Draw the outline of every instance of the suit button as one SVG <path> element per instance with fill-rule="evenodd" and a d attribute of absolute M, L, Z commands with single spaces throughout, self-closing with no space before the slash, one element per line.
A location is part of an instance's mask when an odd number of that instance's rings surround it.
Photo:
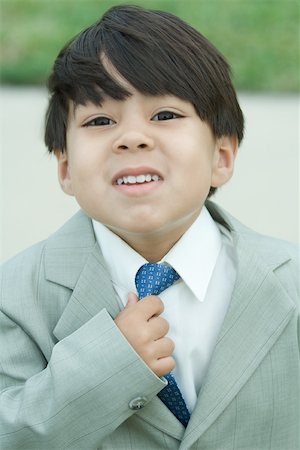
<path fill-rule="evenodd" d="M 140 396 L 133 399 L 129 402 L 129 408 L 133 410 L 137 410 L 141 409 L 145 406 L 148 401 L 147 397 L 144 397 Z"/>

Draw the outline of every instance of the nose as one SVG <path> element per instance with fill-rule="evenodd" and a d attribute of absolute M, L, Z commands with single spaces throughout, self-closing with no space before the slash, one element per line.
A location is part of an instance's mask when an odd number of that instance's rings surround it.
<path fill-rule="evenodd" d="M 114 142 L 113 148 L 115 152 L 119 152 L 125 150 L 133 152 L 136 152 L 140 150 L 150 150 L 154 148 L 154 140 L 149 136 L 141 132 L 132 130 L 124 133 Z"/>

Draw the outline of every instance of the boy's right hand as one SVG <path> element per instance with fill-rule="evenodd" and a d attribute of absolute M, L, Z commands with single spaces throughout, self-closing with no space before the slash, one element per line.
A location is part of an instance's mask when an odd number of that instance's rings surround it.
<path fill-rule="evenodd" d="M 149 367 L 158 377 L 162 377 L 173 370 L 175 366 L 175 361 L 172 355 L 175 346 L 172 340 L 166 336 L 169 329 L 169 325 L 167 321 L 159 315 L 164 311 L 164 304 L 158 296 L 148 296 L 139 301 L 138 297 L 133 293 L 129 293 L 128 297 L 128 301 L 123 311 L 121 311 L 115 319 L 115 323 L 128 341 L 134 349 Z"/>

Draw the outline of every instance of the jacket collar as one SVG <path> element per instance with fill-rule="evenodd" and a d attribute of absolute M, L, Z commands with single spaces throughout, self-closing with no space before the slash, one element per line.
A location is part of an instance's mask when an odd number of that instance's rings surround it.
<path fill-rule="evenodd" d="M 72 291 L 69 301 L 54 330 L 54 335 L 60 340 L 72 333 L 105 307 L 111 316 L 115 317 L 120 310 L 102 254 L 95 238 L 91 221 L 81 210 L 76 215 L 71 218 L 64 226 L 48 239 L 45 250 L 45 272 L 47 280 L 66 287 Z"/>

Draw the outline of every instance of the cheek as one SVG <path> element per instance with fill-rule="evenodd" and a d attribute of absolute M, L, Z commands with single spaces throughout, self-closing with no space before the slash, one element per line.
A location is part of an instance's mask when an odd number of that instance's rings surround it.
<path fill-rule="evenodd" d="M 192 151 L 186 151 L 185 155 L 179 159 L 178 164 L 182 178 L 178 184 L 178 194 L 184 197 L 186 204 L 203 203 L 209 192 L 211 186 L 213 171 L 213 150 L 212 146 L 207 146 L 201 147 L 202 143 L 199 145 L 194 145 Z"/>
<path fill-rule="evenodd" d="M 69 163 L 69 169 L 72 177 L 81 178 L 91 176 L 93 172 L 95 172 L 100 163 L 97 160 L 96 155 L 85 145 L 80 146 L 80 142 L 78 142 L 77 145 L 72 147 L 70 152 Z"/>
<path fill-rule="evenodd" d="M 199 143 L 192 142 L 187 144 L 183 151 L 177 152 L 176 163 L 178 168 L 182 173 L 186 177 L 190 179 L 190 181 L 197 184 L 202 183 L 211 178 L 211 176 L 213 169 L 213 160 L 214 150 L 213 146 L 206 143 L 199 142 Z"/>

